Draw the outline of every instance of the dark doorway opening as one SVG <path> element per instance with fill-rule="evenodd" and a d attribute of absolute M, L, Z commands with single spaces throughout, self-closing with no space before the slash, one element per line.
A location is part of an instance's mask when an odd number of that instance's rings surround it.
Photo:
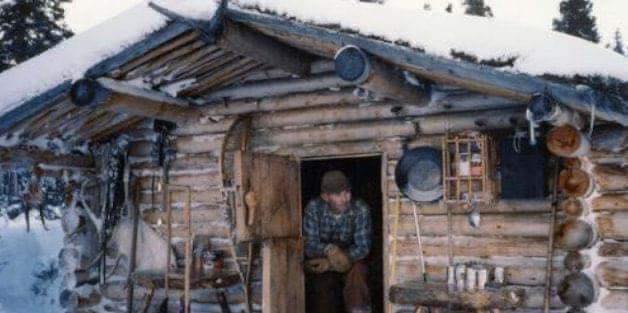
<path fill-rule="evenodd" d="M 350 181 L 352 188 L 352 197 L 364 200 L 371 207 L 371 217 L 373 229 L 373 234 L 371 251 L 367 259 L 369 268 L 369 286 L 373 313 L 383 312 L 383 293 L 382 218 L 381 161 L 381 156 L 371 157 L 350 158 L 301 161 L 302 209 L 306 207 L 309 201 L 319 196 L 320 192 L 320 181 L 325 172 L 331 170 L 339 170 L 345 173 Z M 316 305 L 315 300 L 306 294 L 306 309 Z"/>

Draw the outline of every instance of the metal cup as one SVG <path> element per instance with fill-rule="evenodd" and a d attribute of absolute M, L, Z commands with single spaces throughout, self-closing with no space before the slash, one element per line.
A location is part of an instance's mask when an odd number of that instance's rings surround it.
<path fill-rule="evenodd" d="M 466 266 L 463 264 L 461 264 L 456 267 L 456 274 L 455 272 L 457 290 L 462 292 L 465 288 L 465 278 Z"/>
<path fill-rule="evenodd" d="M 482 268 L 477 271 L 477 288 L 480 290 L 484 290 L 488 277 L 488 271 L 484 268 Z"/>
<path fill-rule="evenodd" d="M 469 267 L 466 270 L 466 290 L 469 291 L 475 291 L 477 283 L 477 272 L 475 268 Z"/>
<path fill-rule="evenodd" d="M 502 267 L 495 267 L 494 274 L 494 279 L 495 283 L 502 284 L 504 283 L 504 268 Z"/>
<path fill-rule="evenodd" d="M 448 266 L 447 279 L 447 284 L 451 286 L 455 285 L 456 280 L 455 275 L 455 267 L 453 266 Z"/>

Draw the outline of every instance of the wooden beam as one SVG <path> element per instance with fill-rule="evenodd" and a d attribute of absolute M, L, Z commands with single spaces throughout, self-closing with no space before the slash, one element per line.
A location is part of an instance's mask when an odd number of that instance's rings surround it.
<path fill-rule="evenodd" d="M 386 98 L 395 99 L 419 105 L 424 105 L 428 103 L 429 95 L 425 90 L 420 87 L 409 84 L 405 79 L 401 70 L 395 68 L 391 65 L 365 53 L 364 51 L 356 46 L 349 45 L 340 49 L 335 56 L 335 69 L 336 73 L 340 78 L 353 83 Z"/>
<path fill-rule="evenodd" d="M 65 154 L 56 154 L 50 151 L 42 150 L 36 147 L 28 146 L 18 146 L 16 147 L 0 147 L 0 163 L 12 165 L 19 165 L 42 164 L 53 166 L 80 168 L 92 168 L 94 165 L 93 159 L 89 156 L 85 156 Z"/>
<path fill-rule="evenodd" d="M 620 166 L 606 165 L 597 165 L 593 170 L 593 175 L 598 188 L 598 191 L 603 192 L 611 192 L 616 191 L 620 192 L 628 190 L 628 168 Z"/>
<path fill-rule="evenodd" d="M 628 127 L 628 101 L 617 99 L 611 99 L 600 92 L 587 88 L 578 88 L 574 86 L 552 82 L 545 79 L 525 74 L 516 74 L 475 64 L 467 63 L 426 54 L 413 49 L 375 39 L 353 34 L 344 33 L 318 26 L 309 25 L 278 16 L 262 14 L 232 7 L 225 12 L 230 19 L 255 27 L 262 27 L 277 35 L 285 34 L 299 38 L 303 41 L 308 40 L 335 47 L 336 50 L 345 45 L 354 45 L 373 55 L 431 81 L 458 86 L 469 90 L 492 95 L 505 97 L 517 101 L 528 102 L 533 94 L 542 92 L 546 90 L 559 102 L 570 107 L 575 110 L 588 113 L 595 107 L 597 117 L 604 120 L 613 121 Z"/>
<path fill-rule="evenodd" d="M 334 89 L 345 87 L 354 86 L 354 84 L 346 81 L 331 73 L 326 73 L 299 79 L 280 79 L 255 82 L 217 90 L 197 101 L 197 104 L 202 105 L 225 100 L 250 99 L 284 95 L 298 93 L 310 92 L 319 90 Z"/>
<path fill-rule="evenodd" d="M 249 57 L 264 64 L 272 66 L 303 77 L 309 75 L 312 58 L 311 56 L 299 50 L 284 44 L 273 38 L 261 34 L 244 25 L 231 22 L 227 20 L 221 36 L 217 41 L 217 45 L 224 49 L 228 50 L 241 55 Z"/>
<path fill-rule="evenodd" d="M 170 97 L 162 93 L 143 89 L 118 81 L 106 78 L 100 78 L 96 80 L 86 79 L 82 79 L 74 83 L 70 92 L 70 96 L 73 103 L 78 106 L 98 106 L 108 111 L 143 117 L 160 119 L 177 123 L 184 123 L 188 121 L 201 120 L 202 114 L 198 109 L 190 107 L 187 102 L 179 99 Z"/>
<path fill-rule="evenodd" d="M 622 127 L 615 125 L 604 125 L 595 127 L 591 137 L 591 149 L 606 152 L 614 152 L 616 153 L 624 151 L 628 148 L 628 128 Z"/>
<path fill-rule="evenodd" d="M 390 299 L 393 303 L 432 306 L 447 306 L 450 302 L 454 308 L 483 309 L 514 309 L 522 307 L 525 297 L 525 290 L 518 287 L 505 287 L 494 290 L 459 291 L 450 291 L 448 285 L 443 283 L 406 282 L 401 284 L 392 286 L 389 295 Z"/>

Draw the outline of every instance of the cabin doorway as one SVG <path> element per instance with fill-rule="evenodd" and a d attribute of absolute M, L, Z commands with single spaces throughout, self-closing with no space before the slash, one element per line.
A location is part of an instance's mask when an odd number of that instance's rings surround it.
<path fill-rule="evenodd" d="M 383 312 L 383 289 L 384 285 L 383 272 L 383 260 L 382 215 L 383 209 L 381 179 L 382 159 L 379 155 L 372 157 L 344 158 L 316 160 L 305 160 L 301 162 L 301 169 L 302 209 L 304 210 L 310 200 L 320 196 L 320 181 L 325 172 L 331 170 L 339 170 L 345 173 L 352 186 L 352 197 L 364 200 L 371 207 L 371 217 L 373 229 L 372 245 L 370 254 L 367 258 L 369 274 L 369 288 L 373 313 Z M 312 308 L 316 307 L 317 303 L 313 296 L 308 294 L 308 283 L 306 280 L 306 312 L 312 312 Z M 340 289 L 338 294 L 343 294 Z"/>

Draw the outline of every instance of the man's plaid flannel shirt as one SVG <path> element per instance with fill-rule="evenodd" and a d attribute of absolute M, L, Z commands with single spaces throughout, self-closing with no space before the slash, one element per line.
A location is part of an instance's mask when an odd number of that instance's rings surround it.
<path fill-rule="evenodd" d="M 325 257 L 324 249 L 329 244 L 334 244 L 348 252 L 348 256 L 353 262 L 364 258 L 369 254 L 371 244 L 372 227 L 370 216 L 370 209 L 364 201 L 358 199 L 351 201 L 349 209 L 345 212 L 338 214 L 333 213 L 327 203 L 319 197 L 310 201 L 305 210 L 305 216 L 303 222 L 303 233 L 305 241 L 305 253 L 307 258 L 314 258 Z"/>

